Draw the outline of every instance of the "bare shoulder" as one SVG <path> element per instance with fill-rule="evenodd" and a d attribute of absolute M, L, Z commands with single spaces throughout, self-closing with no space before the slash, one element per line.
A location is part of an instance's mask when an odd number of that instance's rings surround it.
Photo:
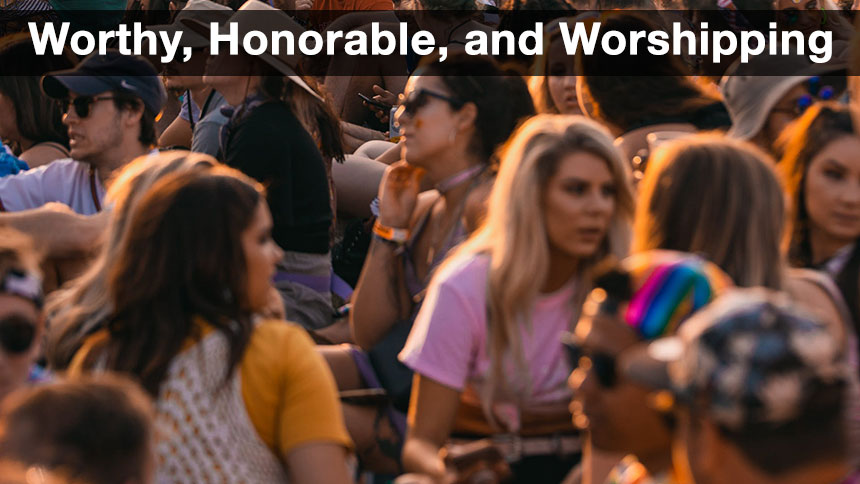
<path fill-rule="evenodd" d="M 41 144 L 32 147 L 21 154 L 19 158 L 33 168 L 48 164 L 59 159 L 67 158 L 68 154 L 52 144 Z"/>

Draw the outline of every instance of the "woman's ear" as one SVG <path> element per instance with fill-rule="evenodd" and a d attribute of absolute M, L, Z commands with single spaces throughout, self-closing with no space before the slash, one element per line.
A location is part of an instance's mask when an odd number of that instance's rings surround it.
<path fill-rule="evenodd" d="M 470 102 L 464 105 L 458 112 L 458 122 L 457 120 L 458 130 L 462 131 L 474 126 L 478 115 L 477 107 L 474 103 Z"/>

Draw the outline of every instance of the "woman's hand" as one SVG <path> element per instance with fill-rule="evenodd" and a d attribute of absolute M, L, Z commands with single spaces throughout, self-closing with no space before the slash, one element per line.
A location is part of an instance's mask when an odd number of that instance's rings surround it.
<path fill-rule="evenodd" d="M 392 106 L 397 106 L 399 103 L 399 96 L 385 89 L 378 85 L 374 84 L 372 88 L 374 92 L 372 99 L 379 101 Z M 389 123 L 390 112 L 364 102 L 364 105 L 374 112 L 377 118 L 383 123 Z"/>
<path fill-rule="evenodd" d="M 421 180 L 424 176 L 425 170 L 401 161 L 391 165 L 385 170 L 379 191 L 379 223 L 393 228 L 407 228 L 414 212 L 421 186 Z"/>

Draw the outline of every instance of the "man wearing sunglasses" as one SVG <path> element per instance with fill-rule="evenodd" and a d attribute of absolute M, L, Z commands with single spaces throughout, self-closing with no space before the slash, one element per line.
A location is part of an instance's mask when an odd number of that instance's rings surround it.
<path fill-rule="evenodd" d="M 43 379 L 42 372 L 34 365 L 39 353 L 39 347 L 37 343 L 41 337 L 44 327 L 42 315 L 42 282 L 38 271 L 39 261 L 32 248 L 32 241 L 22 233 L 3 227 L 0 231 L 0 402 L 6 395 L 28 383 Z"/>
<path fill-rule="evenodd" d="M 155 119 L 167 96 L 153 66 L 142 58 L 122 55 L 116 51 L 109 51 L 105 56 L 91 55 L 73 69 L 49 74 L 42 79 L 42 88 L 48 96 L 61 100 L 65 107 L 63 121 L 69 130 L 71 158 L 56 161 L 33 170 L 0 179 L 0 211 L 12 212 L 37 208 L 51 202 L 63 203 L 79 214 L 90 215 L 100 212 L 105 182 L 113 172 L 137 157 L 149 153 L 156 142 Z"/>
<path fill-rule="evenodd" d="M 575 397 L 571 407 L 575 425 L 588 432 L 593 454 L 601 461 L 607 460 L 610 455 L 627 456 L 611 469 L 606 482 L 613 484 L 665 484 L 678 482 L 671 460 L 671 428 L 664 416 L 648 406 L 649 390 L 625 377 L 618 369 L 617 361 L 624 351 L 640 343 L 673 332 L 686 318 L 709 302 L 714 295 L 731 284 L 729 278 L 712 264 L 694 256 L 668 251 L 650 251 L 626 259 L 619 268 L 597 279 L 595 288 L 583 307 L 583 313 L 572 335 L 567 335 L 564 340 L 574 371 L 568 381 Z"/>
<path fill-rule="evenodd" d="M 660 410 L 671 413 L 678 422 L 676 436 L 681 452 L 674 454 L 677 469 L 690 469 L 693 475 L 686 480 L 700 484 L 846 484 L 859 482 L 856 464 L 850 456 L 851 417 L 856 430 L 856 392 L 851 391 L 856 375 L 856 366 L 848 363 L 848 345 L 835 339 L 827 327 L 792 304 L 786 295 L 758 288 L 732 290 L 689 320 L 677 335 L 642 345 L 626 353 L 621 366 L 627 377 L 653 389 Z"/>

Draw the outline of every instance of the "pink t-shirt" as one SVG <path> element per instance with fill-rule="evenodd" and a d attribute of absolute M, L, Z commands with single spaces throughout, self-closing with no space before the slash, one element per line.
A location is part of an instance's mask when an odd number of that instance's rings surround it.
<path fill-rule="evenodd" d="M 485 255 L 464 257 L 450 264 L 434 277 L 408 339 L 399 357 L 404 364 L 423 376 L 462 392 L 471 387 L 463 396 L 481 395 L 482 386 L 490 369 L 487 344 L 487 304 L 486 297 L 489 257 Z M 507 379 L 516 390 L 516 396 L 505 397 L 505 401 L 496 401 L 493 406 L 496 417 L 506 421 L 510 431 L 519 428 L 517 408 L 524 411 L 530 407 L 570 400 L 571 394 L 566 384 L 570 369 L 560 339 L 562 332 L 571 330 L 578 317 L 579 308 L 574 306 L 575 287 L 572 281 L 554 293 L 539 295 L 533 306 L 531 324 L 522 326 L 522 345 L 527 368 L 524 378 L 517 378 L 513 356 L 509 356 L 505 364 Z"/>

